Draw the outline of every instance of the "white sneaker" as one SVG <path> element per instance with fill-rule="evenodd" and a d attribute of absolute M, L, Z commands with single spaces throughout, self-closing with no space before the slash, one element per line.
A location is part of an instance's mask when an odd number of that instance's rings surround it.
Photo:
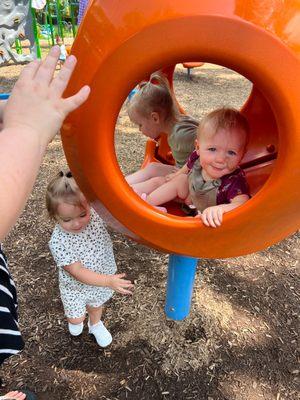
<path fill-rule="evenodd" d="M 68 327 L 69 331 L 72 336 L 78 336 L 82 333 L 84 325 L 82 321 L 80 324 L 76 324 L 68 323 Z"/>
<path fill-rule="evenodd" d="M 103 321 L 99 321 L 98 323 L 94 325 L 90 325 L 89 321 L 88 323 L 89 331 L 90 334 L 93 334 L 97 342 L 100 347 L 107 347 L 112 341 L 112 337 L 110 333 L 106 328 L 102 322 Z"/>

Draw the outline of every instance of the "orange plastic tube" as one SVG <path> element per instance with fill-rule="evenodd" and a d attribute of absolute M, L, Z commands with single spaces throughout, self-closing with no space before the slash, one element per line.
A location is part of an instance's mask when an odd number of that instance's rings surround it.
<path fill-rule="evenodd" d="M 63 144 L 68 162 L 80 186 L 99 212 L 111 223 L 118 225 L 123 232 L 144 243 L 167 252 L 207 258 L 231 257 L 258 251 L 282 239 L 299 228 L 300 176 L 299 160 L 300 148 L 300 39 L 299 22 L 300 8 L 299 1 L 257 0 L 252 1 L 196 0 L 134 0 L 128 1 L 92 0 L 72 48 L 72 53 L 78 57 L 78 63 L 66 95 L 73 93 L 84 84 L 89 84 L 92 90 L 89 101 L 65 121 L 62 132 Z M 216 229 L 204 227 L 199 221 L 159 213 L 140 199 L 126 183 L 117 163 L 114 147 L 114 128 L 119 111 L 131 88 L 151 72 L 184 61 L 198 60 L 226 66 L 242 74 L 254 83 L 254 89 L 244 109 L 251 126 L 251 138 L 249 150 L 244 160 L 250 166 L 248 172 L 253 191 L 257 194 L 243 206 L 225 215 L 223 225 Z M 264 157 L 271 153 L 277 153 L 276 163 L 264 162 Z M 256 159 L 261 160 L 259 164 L 250 164 Z"/>

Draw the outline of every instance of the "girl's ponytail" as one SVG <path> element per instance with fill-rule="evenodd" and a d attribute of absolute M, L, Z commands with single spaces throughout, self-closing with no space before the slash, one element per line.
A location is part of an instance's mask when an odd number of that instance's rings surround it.
<path fill-rule="evenodd" d="M 46 207 L 50 218 L 54 218 L 57 214 L 57 208 L 59 203 L 63 202 L 79 206 L 83 204 L 85 200 L 84 196 L 81 192 L 76 183 L 70 171 L 66 172 L 60 171 L 50 182 L 47 187 L 46 196 Z"/>
<path fill-rule="evenodd" d="M 149 81 L 143 81 L 140 85 L 140 89 L 131 100 L 129 104 L 129 111 L 135 109 L 140 114 L 147 117 L 153 112 L 157 112 L 164 122 L 168 122 L 172 120 L 176 121 L 178 119 L 179 113 L 168 79 L 162 74 L 155 72 L 150 77 Z"/>

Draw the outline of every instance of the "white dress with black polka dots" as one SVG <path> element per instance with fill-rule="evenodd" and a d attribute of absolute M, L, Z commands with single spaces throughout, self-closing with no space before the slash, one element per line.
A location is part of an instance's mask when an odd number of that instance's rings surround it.
<path fill-rule="evenodd" d="M 50 240 L 49 245 L 52 255 L 59 269 L 59 286 L 65 314 L 69 318 L 79 318 L 86 314 L 86 305 L 94 307 L 98 307 L 104 304 L 113 294 L 113 290 L 107 287 L 102 287 L 84 284 L 78 281 L 69 274 L 63 267 L 76 262 L 81 262 L 83 266 L 95 272 L 103 274 L 115 274 L 117 270 L 114 257 L 112 243 L 109 235 L 102 220 L 95 211 L 91 209 L 91 218 L 89 223 L 85 229 L 79 233 L 72 233 L 64 231 L 59 224 L 56 225 Z"/>

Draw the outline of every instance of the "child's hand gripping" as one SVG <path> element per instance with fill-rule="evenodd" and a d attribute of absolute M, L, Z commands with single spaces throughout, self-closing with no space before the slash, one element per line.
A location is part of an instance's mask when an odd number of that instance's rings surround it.
<path fill-rule="evenodd" d="M 230 203 L 226 204 L 222 204 L 206 208 L 203 212 L 199 214 L 198 218 L 200 217 L 206 226 L 210 226 L 215 228 L 221 225 L 223 220 L 223 214 L 230 211 L 235 209 L 245 203 L 249 198 L 249 196 L 245 194 L 241 194 L 236 196 L 232 199 Z"/>
<path fill-rule="evenodd" d="M 201 218 L 201 219 L 204 224 L 204 225 L 209 226 L 216 228 L 216 227 L 220 226 L 223 220 L 224 209 L 221 204 L 216 206 L 212 206 L 207 208 L 201 213 L 196 217 Z"/>
<path fill-rule="evenodd" d="M 134 288 L 134 284 L 129 280 L 124 279 L 126 275 L 127 274 L 124 273 L 120 274 L 110 275 L 108 279 L 108 286 L 112 289 L 122 294 L 132 295 L 132 291 Z"/>

